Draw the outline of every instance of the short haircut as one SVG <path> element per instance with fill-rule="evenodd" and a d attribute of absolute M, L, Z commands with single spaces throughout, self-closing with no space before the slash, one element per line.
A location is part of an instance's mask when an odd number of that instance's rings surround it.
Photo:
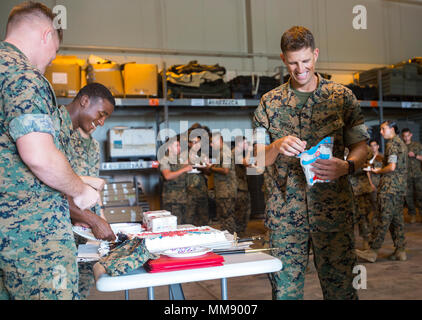
<path fill-rule="evenodd" d="M 394 128 L 394 130 L 396 134 L 399 134 L 400 130 L 399 132 L 398 126 L 396 122 L 397 121 L 391 120 L 385 120 L 381 125 L 385 123 L 386 124 L 387 124 L 389 128 Z"/>
<path fill-rule="evenodd" d="M 369 141 L 369 145 L 372 145 L 370 144 L 374 142 L 378 145 L 379 145 L 378 141 L 376 139 L 372 139 Z"/>
<path fill-rule="evenodd" d="M 281 38 L 281 44 L 280 42 L 281 51 L 284 53 L 288 51 L 296 51 L 305 48 L 311 48 L 313 51 L 315 48 L 315 41 L 313 36 L 311 32 L 306 28 L 302 26 L 294 26 L 284 32 Z"/>
<path fill-rule="evenodd" d="M 6 30 L 6 34 L 11 31 L 14 25 L 17 25 L 25 19 L 30 20 L 35 16 L 36 16 L 42 19 L 46 19 L 52 22 L 55 18 L 56 15 L 52 12 L 52 10 L 42 3 L 30 1 L 26 1 L 12 8 L 8 18 Z M 61 43 L 63 39 L 63 30 L 59 28 L 56 30 Z"/>
<path fill-rule="evenodd" d="M 402 134 L 406 132 L 412 133 L 410 132 L 412 131 L 408 128 L 404 128 L 404 130 L 403 128 L 401 132 Z"/>
<path fill-rule="evenodd" d="M 77 95 L 74 99 L 75 100 L 81 99 L 84 94 L 90 98 L 101 98 L 107 100 L 115 107 L 115 99 L 109 89 L 103 85 L 99 83 L 94 82 L 86 85 L 81 89 L 80 90 Z"/>

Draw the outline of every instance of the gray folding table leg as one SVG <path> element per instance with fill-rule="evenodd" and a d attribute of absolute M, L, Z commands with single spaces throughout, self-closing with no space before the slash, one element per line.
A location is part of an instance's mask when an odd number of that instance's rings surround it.
<path fill-rule="evenodd" d="M 148 287 L 147 290 L 148 294 L 148 298 L 149 300 L 153 300 L 155 299 L 154 294 L 154 287 Z"/>
<path fill-rule="evenodd" d="M 222 278 L 221 281 L 221 299 L 224 300 L 228 300 L 227 285 L 227 280 L 226 278 Z"/>
<path fill-rule="evenodd" d="M 185 300 L 185 298 L 181 284 L 173 284 L 168 286 L 169 288 L 169 300 Z"/>

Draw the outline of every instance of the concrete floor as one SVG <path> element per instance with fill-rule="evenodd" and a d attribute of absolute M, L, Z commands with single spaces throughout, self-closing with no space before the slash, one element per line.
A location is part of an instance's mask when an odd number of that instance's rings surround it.
<path fill-rule="evenodd" d="M 379 300 L 383 299 L 422 300 L 422 219 L 418 216 L 418 222 L 410 225 L 406 222 L 405 231 L 408 260 L 404 262 L 396 262 L 390 261 L 386 258 L 393 250 L 393 244 L 389 233 L 380 252 L 377 263 L 370 263 L 358 260 L 359 264 L 365 266 L 367 273 L 367 288 L 358 290 L 360 300 Z M 271 300 L 271 287 L 266 274 L 252 276 L 232 278 L 228 278 L 228 298 L 239 300 Z M 215 280 L 182 284 L 186 300 L 211 300 L 220 299 L 220 280 Z M 305 300 L 319 300 L 323 298 L 317 274 L 311 258 L 305 282 Z M 93 288 L 88 300 L 125 300 L 124 292 L 116 292 L 108 293 L 100 292 Z M 246 233 L 250 235 L 264 234 L 265 230 L 262 219 L 251 220 Z M 147 300 L 147 289 L 129 290 L 129 296 L 131 300 Z M 168 300 L 168 286 L 155 287 L 155 300 Z M 266 240 L 256 242 L 255 247 L 261 247 L 266 246 Z M 357 247 L 361 247 L 361 239 L 357 236 Z M 409 220 L 405 214 L 405 221 Z"/>

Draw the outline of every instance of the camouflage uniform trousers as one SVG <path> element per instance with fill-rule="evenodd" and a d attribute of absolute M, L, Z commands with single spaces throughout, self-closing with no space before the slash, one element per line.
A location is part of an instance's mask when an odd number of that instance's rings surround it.
<path fill-rule="evenodd" d="M 232 234 L 236 231 L 235 212 L 236 198 L 234 197 L 224 198 L 216 197 L 215 202 L 216 200 L 216 211 L 218 220 L 221 225 L 221 230 L 226 230 Z"/>
<path fill-rule="evenodd" d="M 349 230 L 341 232 L 320 232 L 312 233 L 300 232 L 292 233 L 278 232 L 275 230 L 270 230 L 270 247 L 280 248 L 276 251 L 273 251 L 272 255 L 280 259 L 284 265 L 281 271 L 269 274 L 269 278 L 272 288 L 273 300 L 292 300 L 303 299 L 304 295 L 304 286 L 306 269 L 309 259 L 309 251 L 311 244 L 314 257 L 314 262 L 320 282 L 324 299 L 335 300 L 354 300 L 358 299 L 357 293 L 352 284 L 354 279 L 353 268 L 356 264 L 356 257 L 353 251 L 354 238 L 353 230 Z"/>
<path fill-rule="evenodd" d="M 355 196 L 355 200 L 357 205 L 357 214 L 356 218 L 359 230 L 359 235 L 366 241 L 368 241 L 371 233 L 371 229 L 370 225 L 369 218 L 372 212 L 372 205 L 370 192 L 362 195 Z"/>
<path fill-rule="evenodd" d="M 420 210 L 422 207 L 422 177 L 413 177 L 407 179 L 407 191 L 405 200 L 408 208 L 408 214 L 412 216 L 416 215 L 416 208 Z"/>
<path fill-rule="evenodd" d="M 0 300 L 8 299 L 17 300 L 75 300 L 79 299 L 78 288 L 78 270 L 76 260 L 76 249 L 74 239 L 62 240 L 53 240 L 41 239 L 37 241 L 26 241 L 26 243 L 15 242 L 11 241 L 7 244 L 3 243 L 1 247 L 0 260 Z"/>
<path fill-rule="evenodd" d="M 187 224 L 192 224 L 196 226 L 203 226 L 208 224 L 209 218 L 209 211 L 208 194 L 201 194 L 189 193 L 187 197 L 186 216 L 185 220 Z"/>
<path fill-rule="evenodd" d="M 237 194 L 235 208 L 235 215 L 236 231 L 237 233 L 241 232 L 245 232 L 250 218 L 251 210 L 251 202 L 250 195 L 249 191 L 239 190 L 238 189 Z"/>
<path fill-rule="evenodd" d="M 187 223 L 186 220 L 186 214 L 187 204 L 186 202 L 182 202 L 172 201 L 170 199 L 166 199 L 168 200 L 163 201 L 163 210 L 166 210 L 170 212 L 177 217 L 177 224 L 183 224 Z"/>
<path fill-rule="evenodd" d="M 381 248 L 384 241 L 387 231 L 389 229 L 394 243 L 395 248 L 400 249 L 405 249 L 404 223 L 403 210 L 404 200 L 404 196 L 400 195 L 384 193 L 378 193 L 378 202 L 379 210 L 375 218 L 376 222 L 376 228 L 373 235 L 373 239 L 370 244 L 370 248 L 377 250 Z"/>
<path fill-rule="evenodd" d="M 95 280 L 93 270 L 93 266 L 96 262 L 78 262 L 79 281 L 78 285 L 79 289 L 79 295 L 81 300 L 85 300 L 89 297 L 90 289 L 95 285 Z M 79 235 L 75 235 L 75 242 L 77 246 L 82 244 L 86 244 L 87 240 Z"/>
<path fill-rule="evenodd" d="M 374 191 L 370 193 L 371 206 L 372 208 L 372 213 L 369 217 L 369 224 L 370 234 L 374 235 L 373 234 L 375 229 L 376 220 L 375 217 L 378 216 L 378 208 L 377 197 L 377 193 L 378 192 Z"/>

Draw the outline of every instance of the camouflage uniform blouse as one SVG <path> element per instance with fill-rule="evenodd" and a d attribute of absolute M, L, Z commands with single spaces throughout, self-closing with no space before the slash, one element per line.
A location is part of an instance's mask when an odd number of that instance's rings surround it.
<path fill-rule="evenodd" d="M 383 156 L 380 154 L 378 154 L 374 160 L 373 163 L 373 167 L 376 168 L 382 168 L 383 164 Z M 372 182 L 376 188 L 378 188 L 380 181 L 380 174 L 378 174 L 370 173 Z"/>
<path fill-rule="evenodd" d="M 186 173 L 184 173 L 175 179 L 171 180 L 165 180 L 163 177 L 163 182 L 162 199 L 164 203 L 186 203 L 187 195 L 186 197 L 187 183 Z M 174 164 L 170 163 L 172 162 L 169 156 L 164 156 L 160 161 L 160 171 L 169 170 L 173 172 L 182 169 L 185 165 L 181 159 L 181 157 L 178 157 L 178 163 Z"/>
<path fill-rule="evenodd" d="M 65 106 L 60 106 L 58 109 L 59 117 L 61 124 L 61 128 L 60 137 L 63 143 L 69 143 L 64 147 L 66 151 L 66 155 L 71 166 L 75 173 L 80 176 L 84 176 L 99 177 L 100 159 L 100 151 L 99 144 L 90 134 L 89 138 L 85 138 L 80 134 L 79 130 L 73 130 L 73 127 L 70 116 Z M 91 210 L 97 214 L 100 214 L 101 205 L 97 204 Z M 70 140 L 66 139 L 70 135 Z"/>
<path fill-rule="evenodd" d="M 54 91 L 45 77 L 32 65 L 24 54 L 14 46 L 6 42 L 0 42 L 0 49 L 0 177 L 0 207 L 1 217 L 0 230 L 10 236 L 19 233 L 19 239 L 28 239 L 26 237 L 56 239 L 73 239 L 67 200 L 60 192 L 51 188 L 39 180 L 22 161 L 18 153 L 16 142 L 20 137 L 33 132 L 47 133 L 51 135 L 57 148 L 63 152 L 62 145 L 68 143 L 70 137 L 60 137 L 60 123 L 57 113 L 57 106 Z"/>
<path fill-rule="evenodd" d="M 247 173 L 247 169 L 245 165 L 241 164 L 236 164 L 235 162 L 235 169 L 237 181 L 237 186 L 238 190 L 244 191 L 248 191 Z M 235 147 L 232 151 L 232 156 L 234 160 L 235 158 Z"/>
<path fill-rule="evenodd" d="M 367 172 L 361 168 L 359 168 L 355 173 L 349 177 L 353 192 L 354 195 L 357 196 L 367 194 L 372 192 L 372 189 L 369 180 Z M 371 159 L 372 153 L 371 153 L 369 149 L 368 151 L 367 164 Z"/>
<path fill-rule="evenodd" d="M 408 177 L 411 178 L 422 177 L 421 162 L 414 157 L 408 157 L 408 166 L 409 164 L 408 171 Z M 407 150 L 407 154 L 411 151 L 416 155 L 422 155 L 422 146 L 419 142 L 413 141 L 409 144 L 406 144 Z"/>
<path fill-rule="evenodd" d="M 237 190 L 237 184 L 235 166 L 234 158 L 232 156 L 230 148 L 226 145 L 224 145 L 223 150 L 220 154 L 220 162 L 215 166 L 218 168 L 229 168 L 229 172 L 227 175 L 221 174 L 214 172 L 214 187 L 216 198 L 231 198 L 236 196 Z"/>
<path fill-rule="evenodd" d="M 387 141 L 385 149 L 384 160 L 383 167 L 387 166 L 390 163 L 396 163 L 396 169 L 392 172 L 381 174 L 379 189 L 379 193 L 395 194 L 400 195 L 405 195 L 407 190 L 407 172 L 408 160 L 407 149 L 405 144 L 397 135 L 391 139 Z"/>
<path fill-rule="evenodd" d="M 307 149 L 316 145 L 323 137 L 334 136 L 333 156 L 342 159 L 345 147 L 369 138 L 359 104 L 352 92 L 347 88 L 339 84 L 323 79 L 318 73 L 318 86 L 301 109 L 297 108 L 299 101 L 290 87 L 289 82 L 282 85 L 265 94 L 255 112 L 253 123 L 255 128 L 262 128 L 266 130 L 271 142 L 288 135 L 295 136 L 307 142 Z M 343 230 L 351 224 L 353 217 L 353 203 L 351 189 L 347 176 L 343 176 L 336 180 L 329 183 L 317 183 L 310 188 L 306 185 L 305 177 L 298 158 L 279 155 L 272 166 L 268 166 L 268 184 L 270 192 L 266 207 L 266 226 L 271 229 L 286 233 L 303 232 L 333 232 Z"/>

